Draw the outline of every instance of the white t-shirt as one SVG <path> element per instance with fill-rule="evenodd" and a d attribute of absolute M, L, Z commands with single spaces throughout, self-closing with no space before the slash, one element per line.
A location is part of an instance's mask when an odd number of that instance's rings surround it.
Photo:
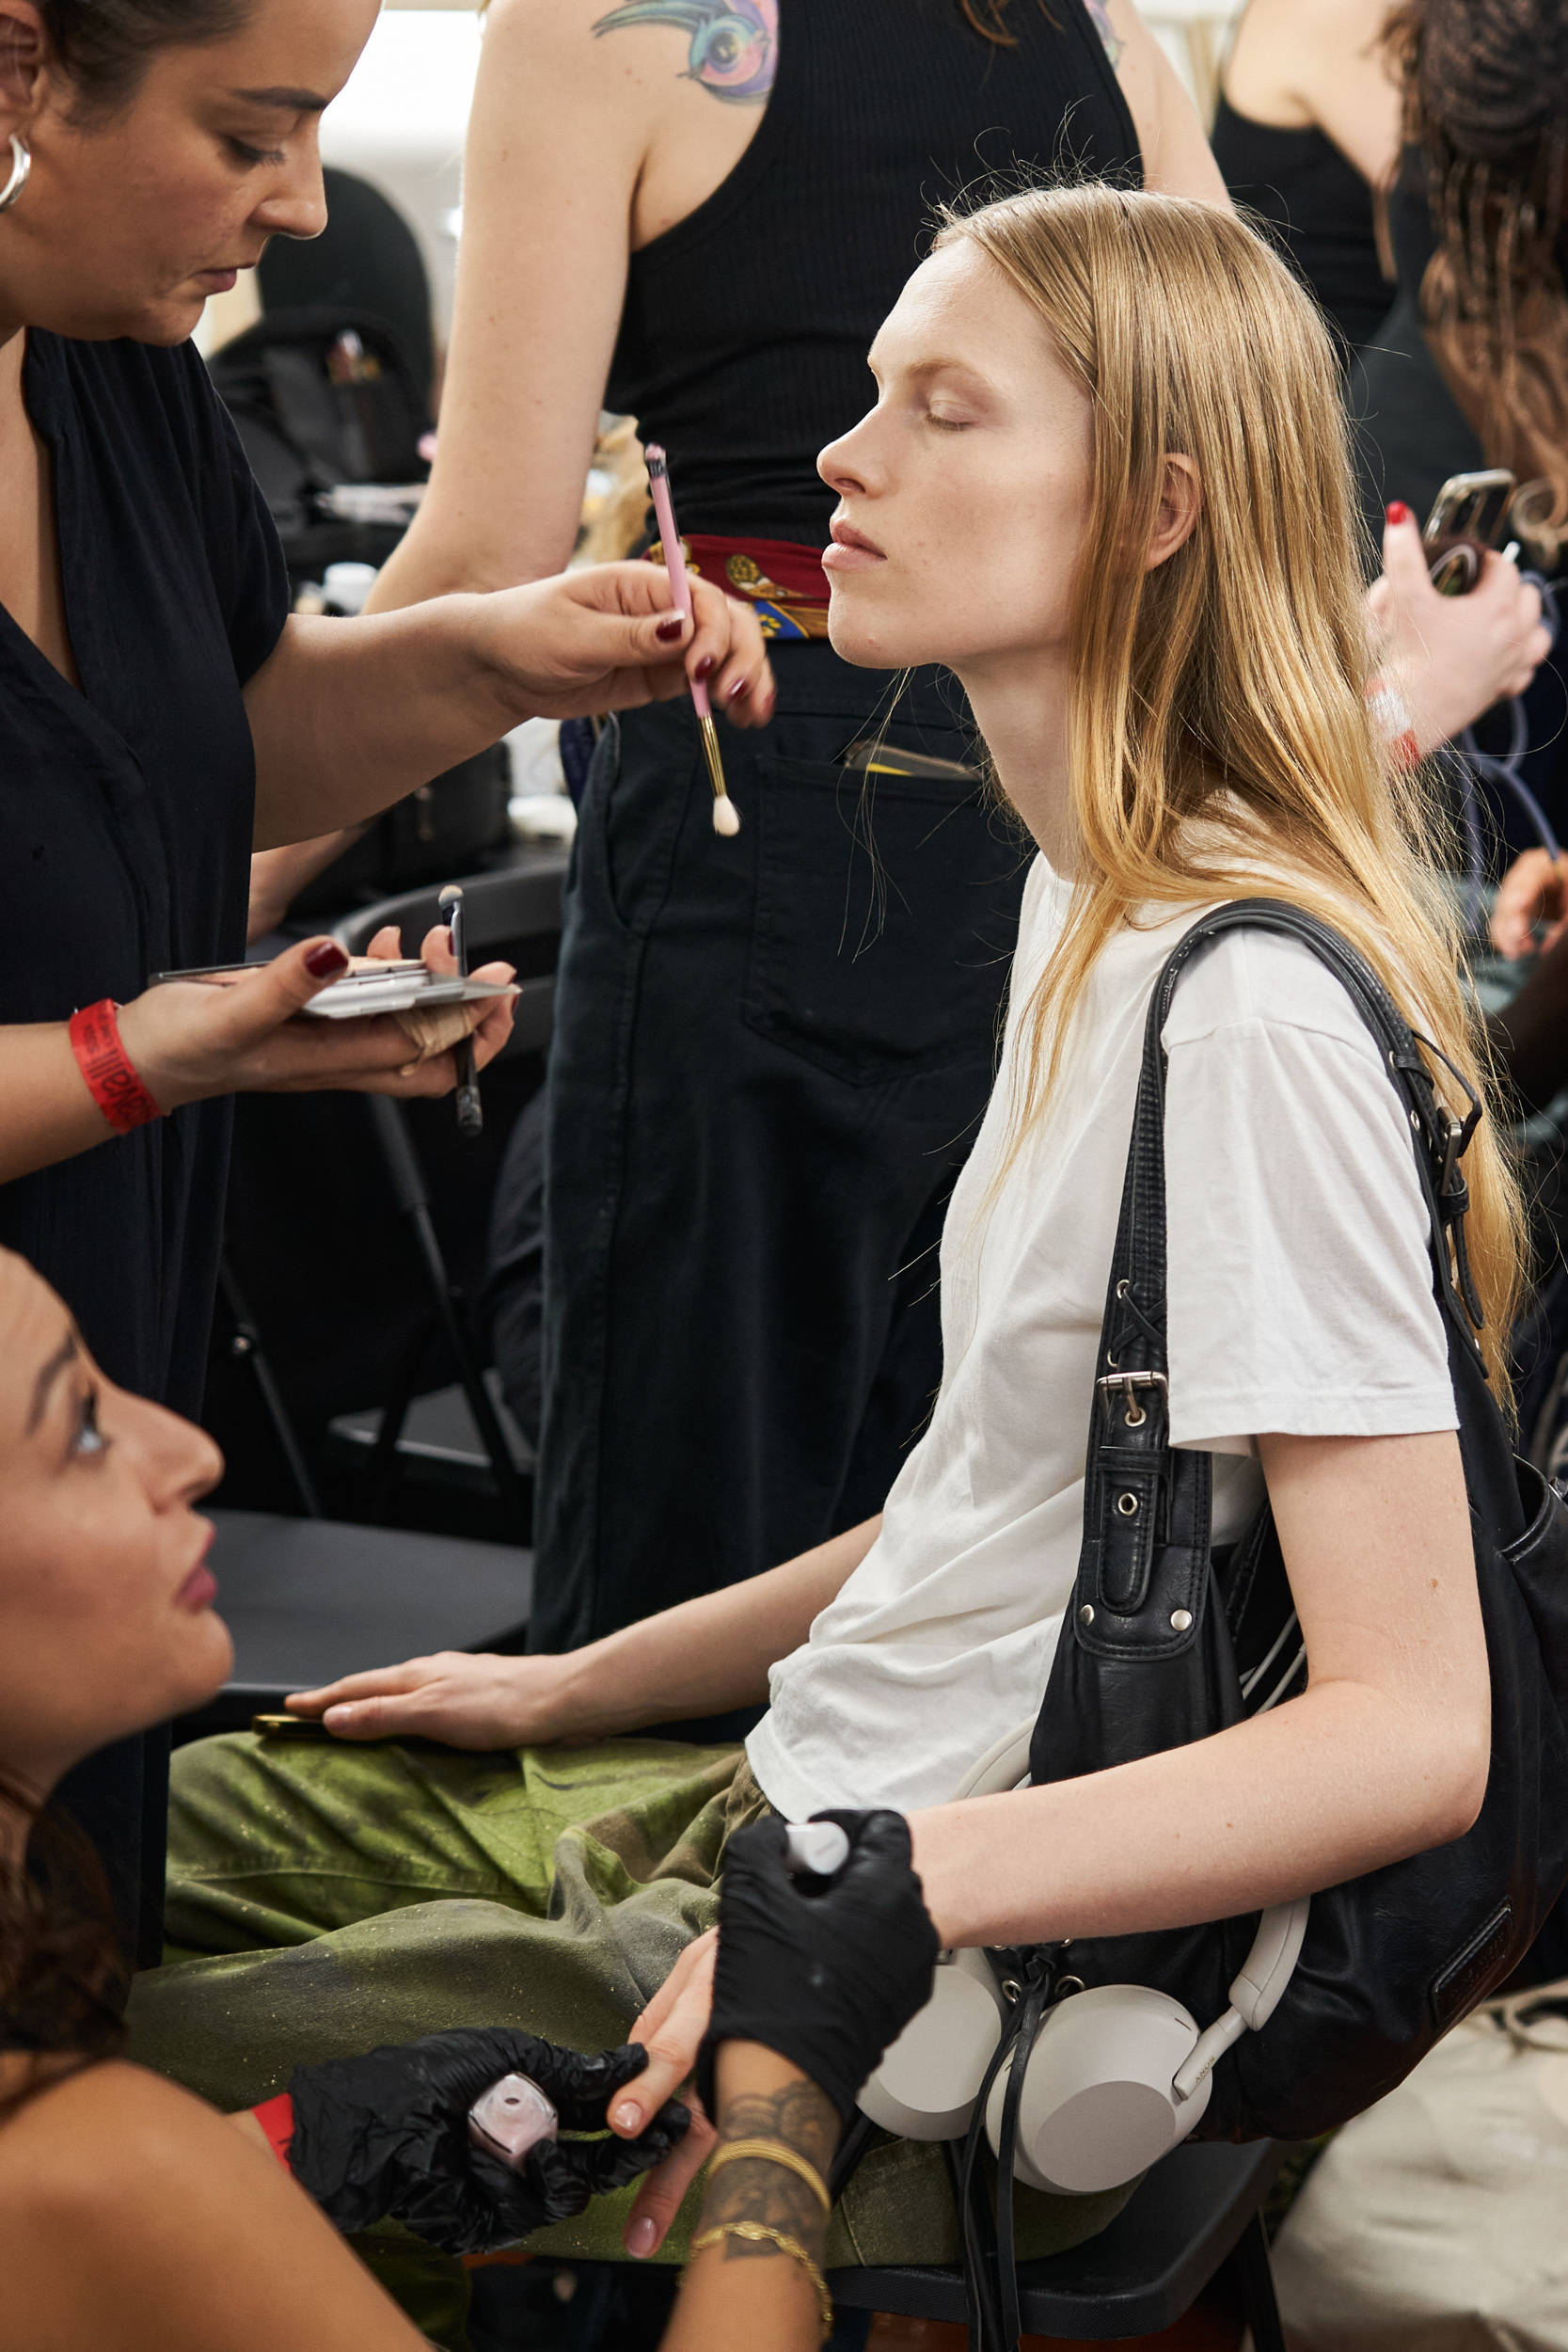
<path fill-rule="evenodd" d="M 941 1251 L 944 1375 L 931 1420 L 890 1491 L 879 1538 L 798 1649 L 770 1671 L 770 1709 L 747 1743 L 756 1780 L 777 1809 L 799 1820 L 827 1805 L 920 1807 L 943 1802 L 998 1737 L 1037 1711 L 1079 1559 L 1093 1386 L 1150 993 L 1166 956 L 1202 910 L 1185 907 L 1154 928 L 1115 935 L 1089 976 L 1051 1104 L 998 1190 L 1022 1013 L 1067 916 L 1070 889 L 1039 859 L 1026 884 L 1002 1069 L 975 1145 L 952 1196 Z M 1238 1534 L 1262 1495 L 1256 1433 L 1386 1436 L 1457 1427 L 1442 1320 L 1433 1295 L 1427 1222 L 1406 1117 L 1370 1035 L 1342 987 L 1303 946 L 1248 931 L 1208 946 L 1182 976 L 1166 1025 L 1167 1334 L 1172 1441 L 1214 1452 L 1214 1540 Z"/>

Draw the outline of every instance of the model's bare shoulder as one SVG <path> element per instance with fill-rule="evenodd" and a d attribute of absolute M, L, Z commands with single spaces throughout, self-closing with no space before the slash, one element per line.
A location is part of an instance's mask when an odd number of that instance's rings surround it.
<path fill-rule="evenodd" d="M 154 2074 L 122 2061 L 104 2061 L 57 2079 L 24 2100 L 0 2122 L 0 2240 L 6 2247 L 8 2352 L 261 2352 L 280 2343 L 331 2342 L 339 2352 L 414 2352 L 421 2341 L 273 2157 L 206 2104 Z"/>

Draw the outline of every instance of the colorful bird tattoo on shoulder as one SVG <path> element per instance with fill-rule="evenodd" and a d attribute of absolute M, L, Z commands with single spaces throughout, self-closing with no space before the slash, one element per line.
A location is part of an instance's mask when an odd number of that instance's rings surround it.
<path fill-rule="evenodd" d="M 595 36 L 635 25 L 660 24 L 675 25 L 689 35 L 687 77 L 725 103 L 764 101 L 772 88 L 776 70 L 779 0 L 627 0 L 594 24 Z"/>

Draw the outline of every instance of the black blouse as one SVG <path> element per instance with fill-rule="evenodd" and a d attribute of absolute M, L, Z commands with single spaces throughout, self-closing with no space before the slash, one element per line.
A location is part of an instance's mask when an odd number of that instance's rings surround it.
<path fill-rule="evenodd" d="M 0 1022 L 54 1022 L 105 995 L 128 1001 L 156 970 L 236 961 L 243 955 L 254 794 L 253 751 L 240 689 L 275 647 L 289 610 L 286 573 L 270 518 L 232 428 L 193 346 L 161 350 L 124 341 L 83 342 L 29 331 L 23 379 L 27 412 L 52 452 L 65 612 L 83 691 L 74 690 L 0 607 Z M 0 1188 L 0 1242 L 24 1254 L 61 1293 L 111 1378 L 194 1416 L 199 1408 L 221 1232 L 230 1114 L 228 1101 L 198 1104 Z"/>

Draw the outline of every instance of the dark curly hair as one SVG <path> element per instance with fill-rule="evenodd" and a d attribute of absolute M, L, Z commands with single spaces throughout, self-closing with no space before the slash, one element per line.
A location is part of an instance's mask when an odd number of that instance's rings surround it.
<path fill-rule="evenodd" d="M 0 2045 L 40 2053 L 69 2054 L 87 2062 L 117 2054 L 126 2032 L 121 2013 L 126 1987 L 125 1964 L 113 1931 L 108 1890 L 96 1851 L 61 1813 L 45 1811 L 10 1777 L 0 1773 L 0 1809 L 29 1826 L 26 1857 L 18 1863 L 0 1855 Z M 24 2079 L 7 2105 L 26 2097 L 40 2083 Z"/>
<path fill-rule="evenodd" d="M 1420 286 L 1421 313 L 1449 387 L 1478 434 L 1489 463 L 1510 468 L 1529 488 L 1527 530 L 1554 557 L 1568 540 L 1568 302 L 1557 249 L 1563 231 L 1568 149 L 1568 10 L 1561 0 L 1408 0 L 1390 16 L 1384 38 L 1403 83 L 1405 138 L 1424 149 L 1433 219 L 1440 242 Z"/>
<path fill-rule="evenodd" d="M 152 56 L 162 48 L 204 43 L 238 31 L 249 16 L 254 0 L 38 0 L 52 52 L 87 111 L 111 111 L 132 99 Z"/>

